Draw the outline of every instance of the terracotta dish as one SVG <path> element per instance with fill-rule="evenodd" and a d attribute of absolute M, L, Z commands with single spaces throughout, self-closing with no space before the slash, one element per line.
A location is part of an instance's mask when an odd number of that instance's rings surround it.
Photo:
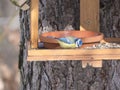
<path fill-rule="evenodd" d="M 60 48 L 59 44 L 55 38 L 59 38 L 69 36 L 78 37 L 76 38 L 81 38 L 83 42 L 83 44 L 86 44 L 85 46 L 87 46 L 87 44 L 89 45 L 100 42 L 103 38 L 105 36 L 103 34 L 99 32 L 89 31 L 79 31 L 73 30 L 71 31 L 61 31 L 47 32 L 40 35 L 40 41 L 44 43 L 44 47 L 47 48 L 52 48 L 50 49 L 55 48 Z"/>

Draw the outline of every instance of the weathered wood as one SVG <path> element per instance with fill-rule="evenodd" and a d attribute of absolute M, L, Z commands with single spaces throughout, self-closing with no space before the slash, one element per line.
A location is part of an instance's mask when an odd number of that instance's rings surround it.
<path fill-rule="evenodd" d="M 30 22 L 30 27 L 31 33 L 30 31 L 31 37 L 31 48 L 38 48 L 38 12 L 39 14 L 38 10 L 39 6 L 38 7 L 39 1 L 40 0 L 31 0 L 31 7 L 30 14 L 30 18 L 31 24 Z"/>
<path fill-rule="evenodd" d="M 87 0 L 81 0 L 80 3 L 81 4 L 80 7 L 80 25 L 87 30 L 95 31 L 99 31 L 99 21 L 98 23 L 99 13 L 98 15 L 99 11 L 99 0 L 95 0 L 91 1 Z M 31 8 L 32 6 L 31 11 L 31 48 L 37 48 L 38 46 L 37 47 L 38 43 L 37 45 L 38 37 L 38 30 L 37 32 L 38 26 L 38 20 L 37 22 L 38 18 L 38 0 L 36 0 L 35 2 L 34 0 L 34 4 L 32 0 L 31 4 Z M 34 9 L 36 12 L 33 12 Z M 101 67 L 101 63 L 100 61 L 100 65 Z M 35 15 L 37 16 L 32 16 Z M 87 61 L 86 63 L 88 63 Z"/>
<path fill-rule="evenodd" d="M 112 55 L 112 54 L 116 55 L 120 55 L 120 49 L 46 49 L 42 50 L 28 50 L 28 56 L 42 56 L 46 55 L 53 56 L 58 55 L 63 56 L 61 55 L 65 56 L 66 54 L 66 56 L 73 55 L 73 56 L 78 55 Z M 55 53 L 50 53 L 53 52 Z"/>
<path fill-rule="evenodd" d="M 89 0 L 88 1 L 86 0 L 87 1 L 83 0 L 85 1 L 80 0 L 82 1 L 80 2 L 81 4 L 81 8 L 80 6 L 81 12 L 79 13 L 81 13 L 80 17 L 81 15 L 80 19 L 81 25 L 86 24 L 84 26 L 86 30 L 91 30 L 95 31 L 98 30 L 99 32 L 99 21 L 98 23 L 99 17 L 99 13 L 98 15 L 99 9 L 99 4 L 98 0 L 94 1 L 95 2 L 94 4 L 91 0 L 89 3 Z M 89 22 L 94 22 L 92 21 L 96 22 L 94 24 Z M 89 27 L 91 28 L 91 27 L 95 29 L 88 29 Z M 86 20 L 89 18 L 91 20 Z M 88 8 L 88 11 L 85 10 Z M 86 63 L 87 63 L 91 62 L 89 61 L 87 62 Z M 100 61 L 100 65 L 101 67 L 101 63 Z M 95 9 L 96 10 L 93 9 L 94 7 Z M 89 23 L 84 23 L 87 22 Z M 96 24 L 97 21 L 97 26 Z M 89 9 L 88 7 L 89 5 Z M 97 20 L 96 18 L 97 16 Z M 35 36 L 37 36 L 36 34 Z M 85 64 L 85 62 L 83 63 Z M 96 64 L 95 62 L 94 64 Z M 92 11 L 94 12 L 91 12 Z M 93 64 L 93 61 L 92 62 Z"/>
<path fill-rule="evenodd" d="M 59 60 L 86 60 L 89 65 L 90 61 L 90 60 L 92 61 L 91 64 L 92 62 L 93 66 L 95 66 L 94 59 L 95 61 L 99 61 L 101 62 L 100 58 L 101 59 L 120 59 L 120 49 L 92 49 L 88 50 L 82 49 L 68 49 L 62 50 L 64 49 L 57 50 L 52 49 L 48 50 L 28 50 L 28 58 L 27 56 L 28 61 L 33 61 L 31 60 L 36 61 L 45 61 L 43 60 L 47 61 L 46 60 L 52 61 L 56 60 L 54 61 Z M 98 68 L 100 64 L 98 63 L 100 62 L 97 62 Z M 85 62 L 82 63 L 86 64 Z M 88 59 L 89 61 L 89 62 L 87 61 Z M 53 52 L 55 53 L 50 53 Z"/>
<path fill-rule="evenodd" d="M 96 31 L 100 31 L 99 28 L 99 8 L 100 10 L 99 5 L 99 0 L 80 0 L 80 30 L 85 30 Z M 86 64 L 91 64 L 92 63 L 94 67 L 96 63 L 96 62 L 92 61 L 91 62 L 89 61 L 82 61 L 82 66 L 84 67 L 88 65 Z M 102 65 L 101 61 L 99 61 L 101 62 L 97 61 L 97 65 L 99 67 L 103 66 Z"/>
<path fill-rule="evenodd" d="M 80 29 L 83 30 L 83 29 L 88 30 L 95 31 L 99 31 L 99 8 L 100 10 L 99 5 L 99 0 L 80 0 Z"/>
<path fill-rule="evenodd" d="M 27 60 L 30 61 L 45 61 L 43 60 L 47 61 L 46 60 L 52 61 L 61 60 L 85 60 L 83 61 L 82 62 L 82 66 L 84 67 L 88 64 L 94 67 L 101 67 L 102 65 L 102 59 L 108 59 L 106 60 L 113 59 L 120 59 L 120 49 L 89 49 L 91 50 L 87 49 L 37 49 L 33 50 L 31 49 L 29 50 L 28 51 L 28 55 Z M 120 38 L 106 38 L 101 42 L 120 42 Z M 50 52 L 55 52 L 53 53 Z M 92 59 L 94 60 L 91 60 Z"/>
<path fill-rule="evenodd" d="M 120 38 L 104 38 L 103 42 L 114 43 L 120 43 Z"/>
<path fill-rule="evenodd" d="M 102 54 L 92 54 L 90 55 L 74 55 L 76 56 L 71 55 L 67 56 L 69 55 L 48 55 L 34 56 L 28 56 L 27 59 L 29 61 L 53 61 L 66 60 L 64 61 L 69 60 L 74 60 L 72 61 L 77 60 L 87 61 L 88 62 L 89 61 L 88 65 L 91 61 L 93 61 L 92 64 L 95 60 L 96 63 L 96 61 L 100 61 L 101 63 L 102 59 L 107 60 L 111 60 L 111 59 L 115 60 L 120 59 L 120 54 L 110 54 L 112 55 L 108 54 L 109 55 L 105 54 L 106 55 Z M 99 62 L 97 64 L 99 68 L 100 63 L 99 65 Z M 97 65 L 92 65 L 95 66 Z"/>

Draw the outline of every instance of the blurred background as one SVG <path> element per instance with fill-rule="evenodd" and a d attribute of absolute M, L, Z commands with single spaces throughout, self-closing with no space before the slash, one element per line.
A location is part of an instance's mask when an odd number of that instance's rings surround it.
<path fill-rule="evenodd" d="M 19 76 L 18 63 L 19 47 L 20 34 L 19 31 L 20 33 L 19 22 L 19 9 L 13 5 L 10 1 L 11 0 L 0 0 L 0 90 L 19 90 L 20 74 Z"/>

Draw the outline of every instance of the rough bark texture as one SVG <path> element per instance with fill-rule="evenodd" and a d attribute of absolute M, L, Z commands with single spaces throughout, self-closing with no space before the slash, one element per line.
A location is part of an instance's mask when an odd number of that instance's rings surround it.
<path fill-rule="evenodd" d="M 84 70 L 81 66 L 81 61 L 64 61 L 44 62 L 27 62 L 26 59 L 27 54 L 26 51 L 26 47 L 27 39 L 28 41 L 30 36 L 29 29 L 29 18 L 30 12 L 28 11 L 20 11 L 21 32 L 20 52 L 19 59 L 19 67 L 21 74 L 21 90 L 120 90 L 120 69 L 119 71 L 120 66 L 120 62 L 118 61 L 104 61 L 103 63 L 103 67 L 101 68 L 93 68 L 89 66 L 87 66 Z M 39 28 L 40 33 L 43 32 L 58 30 L 62 30 L 66 28 L 73 29 L 79 29 L 79 7 L 80 3 L 79 0 L 40 0 L 40 20 L 39 18 L 40 26 L 40 30 Z M 103 32 L 104 33 L 106 37 L 120 37 L 120 0 L 101 0 L 100 3 L 100 24 L 101 32 Z"/>

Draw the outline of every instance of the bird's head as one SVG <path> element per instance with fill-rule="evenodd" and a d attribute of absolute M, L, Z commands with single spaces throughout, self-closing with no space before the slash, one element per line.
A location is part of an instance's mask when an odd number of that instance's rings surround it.
<path fill-rule="evenodd" d="M 76 47 L 78 47 L 82 46 L 83 43 L 81 39 L 77 38 L 75 40 Z"/>

